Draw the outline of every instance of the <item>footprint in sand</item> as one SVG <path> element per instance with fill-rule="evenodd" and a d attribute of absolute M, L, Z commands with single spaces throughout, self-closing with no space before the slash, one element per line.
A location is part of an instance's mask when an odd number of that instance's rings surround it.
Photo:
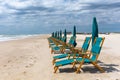
<path fill-rule="evenodd" d="M 36 60 L 32 61 L 35 63 L 36 63 Z"/>
<path fill-rule="evenodd" d="M 32 57 L 29 59 L 33 60 L 33 63 L 37 63 L 36 62 L 37 57 Z"/>
<path fill-rule="evenodd" d="M 35 64 L 29 64 L 30 67 L 34 65 Z"/>
<path fill-rule="evenodd" d="M 37 57 L 34 57 L 34 59 L 37 59 Z"/>
<path fill-rule="evenodd" d="M 27 68 L 30 67 L 26 65 L 25 67 Z"/>
<path fill-rule="evenodd" d="M 20 56 L 20 58 L 25 58 L 22 56 Z"/>
<path fill-rule="evenodd" d="M 35 64 L 29 63 L 31 64 L 24 66 L 27 68 L 29 68 L 33 66 Z"/>
<path fill-rule="evenodd" d="M 7 67 L 7 65 L 3 65 L 3 67 Z"/>
<path fill-rule="evenodd" d="M 34 66 L 34 65 L 36 62 L 37 57 L 34 57 L 33 56 L 29 57 L 30 61 L 29 59 L 30 63 L 25 66 L 25 68 L 29 68 L 33 66 Z"/>
<path fill-rule="evenodd" d="M 34 59 L 32 57 L 29 59 Z"/>
<path fill-rule="evenodd" d="M 12 62 L 10 61 L 12 60 L 8 60 L 8 63 Z"/>
<path fill-rule="evenodd" d="M 25 70 L 22 74 L 26 75 L 27 73 Z"/>

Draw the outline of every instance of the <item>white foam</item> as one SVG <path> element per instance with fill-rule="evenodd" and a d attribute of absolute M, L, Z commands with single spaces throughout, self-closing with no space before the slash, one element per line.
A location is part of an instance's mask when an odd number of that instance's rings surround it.
<path fill-rule="evenodd" d="M 34 36 L 38 36 L 36 35 L 0 35 L 0 42 L 3 41 L 15 40 L 22 39 Z"/>

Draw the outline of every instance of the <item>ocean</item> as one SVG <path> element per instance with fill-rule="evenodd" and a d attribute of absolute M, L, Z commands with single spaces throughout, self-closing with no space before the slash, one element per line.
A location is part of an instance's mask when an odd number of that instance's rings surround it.
<path fill-rule="evenodd" d="M 32 35 L 0 35 L 0 42 L 12 40 L 15 40 L 22 39 L 34 36 L 38 36 L 38 34 L 34 34 Z"/>
<path fill-rule="evenodd" d="M 8 30 L 12 32 L 4 31 L 1 29 L 0 32 L 0 42 L 3 41 L 15 40 L 19 39 L 23 39 L 28 37 L 41 35 L 44 34 L 51 34 L 53 32 L 60 31 L 60 30 L 64 31 L 65 28 L 67 31 L 68 32 L 72 32 L 73 30 L 73 26 L 69 27 L 63 27 L 53 28 L 45 30 L 43 29 L 39 29 L 42 31 L 36 30 L 34 32 L 34 30 L 30 32 L 31 31 L 20 31 L 20 32 L 13 30 L 15 29 L 11 30 Z M 99 29 L 99 33 L 120 33 L 120 26 L 116 26 L 114 27 L 110 25 L 108 26 L 110 27 L 107 27 L 100 25 Z M 91 33 L 92 31 L 92 27 L 88 26 L 90 27 L 81 27 L 77 25 L 76 27 L 77 31 L 76 29 L 77 33 Z"/>

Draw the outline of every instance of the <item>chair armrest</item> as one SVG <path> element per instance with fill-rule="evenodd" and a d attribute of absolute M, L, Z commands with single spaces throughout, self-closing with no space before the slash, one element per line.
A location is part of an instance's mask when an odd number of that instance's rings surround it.
<path fill-rule="evenodd" d="M 75 47 L 75 49 L 82 50 L 82 48 L 80 47 Z"/>
<path fill-rule="evenodd" d="M 89 50 L 85 52 L 87 53 L 85 54 L 90 54 L 92 52 Z"/>

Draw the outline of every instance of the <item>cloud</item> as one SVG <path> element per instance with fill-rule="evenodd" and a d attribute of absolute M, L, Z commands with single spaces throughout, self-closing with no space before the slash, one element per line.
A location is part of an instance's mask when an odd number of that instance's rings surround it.
<path fill-rule="evenodd" d="M 41 28 L 44 30 L 48 30 L 53 29 L 52 26 L 55 29 L 59 27 L 66 27 L 75 25 L 80 26 L 90 26 L 92 23 L 92 19 L 95 15 L 97 18 L 97 20 L 99 24 L 110 24 L 115 25 L 113 24 L 118 24 L 120 21 L 119 16 L 120 18 L 120 1 L 116 0 L 115 1 L 111 0 L 11 0 L 0 0 L 0 24 L 4 26 L 4 27 L 7 26 L 12 27 L 16 26 L 19 28 L 20 26 L 24 26 L 20 29 L 32 29 L 36 30 L 40 28 Z"/>
<path fill-rule="evenodd" d="M 18 8 L 18 9 L 21 8 L 25 8 L 31 5 L 32 5 L 32 1 L 24 0 L 26 1 L 13 0 L 14 1 L 8 0 L 6 0 L 1 3 L 4 5 L 8 5 L 9 7 Z"/>

